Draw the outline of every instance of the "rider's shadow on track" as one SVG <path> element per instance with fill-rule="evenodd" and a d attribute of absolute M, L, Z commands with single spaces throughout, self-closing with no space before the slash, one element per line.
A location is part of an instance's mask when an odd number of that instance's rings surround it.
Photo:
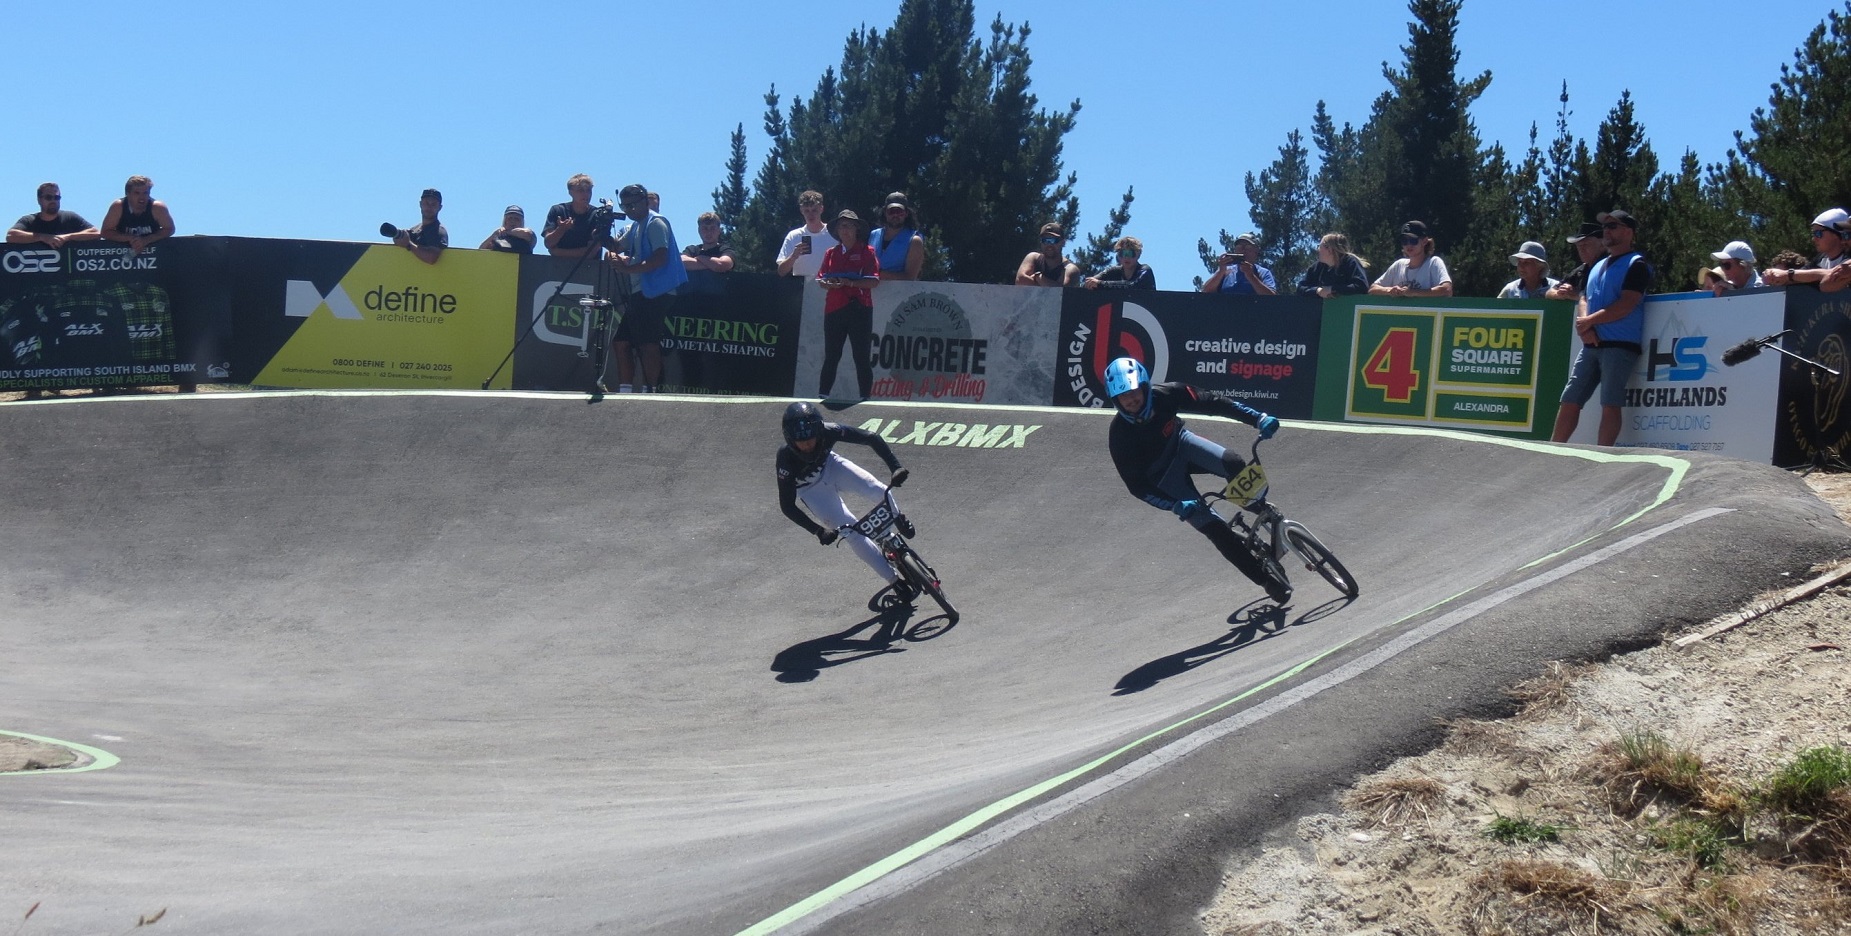
<path fill-rule="evenodd" d="M 1354 599 L 1341 596 L 1293 617 L 1288 606 L 1282 607 L 1266 599 L 1258 599 L 1236 610 L 1228 619 L 1233 629 L 1214 640 L 1146 663 L 1123 676 L 1115 686 L 1112 695 L 1126 695 L 1147 690 L 1162 681 L 1283 633 L 1289 629 L 1319 620 L 1350 604 Z"/>
<path fill-rule="evenodd" d="M 851 625 L 840 632 L 801 642 L 778 652 L 770 667 L 779 682 L 800 683 L 814 681 L 824 669 L 878 656 L 903 652 L 907 648 L 894 645 L 899 641 L 919 642 L 940 636 L 954 626 L 945 615 L 928 616 L 913 623 L 915 607 L 894 600 L 890 588 L 884 588 L 870 599 L 868 607 L 874 616 Z"/>

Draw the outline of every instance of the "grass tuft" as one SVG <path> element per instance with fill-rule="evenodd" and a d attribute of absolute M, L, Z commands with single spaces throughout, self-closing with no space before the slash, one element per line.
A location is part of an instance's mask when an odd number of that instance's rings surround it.
<path fill-rule="evenodd" d="M 1794 814 L 1808 815 L 1823 811 L 1834 792 L 1851 788 L 1851 752 L 1836 746 L 1809 748 L 1777 771 L 1767 782 L 1764 798 L 1770 806 Z"/>
<path fill-rule="evenodd" d="M 1508 845 L 1520 843 L 1558 842 L 1565 827 L 1552 824 L 1540 823 L 1525 817 L 1512 817 L 1496 814 L 1483 833 L 1486 838 Z"/>

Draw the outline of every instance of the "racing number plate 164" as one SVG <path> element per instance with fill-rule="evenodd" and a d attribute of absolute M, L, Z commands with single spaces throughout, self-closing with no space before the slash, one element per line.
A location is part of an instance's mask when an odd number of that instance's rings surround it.
<path fill-rule="evenodd" d="M 1230 479 L 1223 492 L 1224 497 L 1241 506 L 1245 507 L 1264 497 L 1268 488 L 1267 478 L 1261 465 L 1256 462 L 1250 464 L 1243 470 Z"/>

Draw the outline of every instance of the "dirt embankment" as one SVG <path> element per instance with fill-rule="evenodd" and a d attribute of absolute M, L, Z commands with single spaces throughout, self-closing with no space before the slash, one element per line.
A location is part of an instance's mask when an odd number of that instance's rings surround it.
<path fill-rule="evenodd" d="M 1442 747 L 1361 779 L 1343 798 L 1343 811 L 1304 818 L 1291 836 L 1228 870 L 1221 894 L 1202 917 L 1204 931 L 1215 936 L 1464 936 L 1583 933 L 1851 934 L 1851 753 L 1851 728 L 1851 579 L 1731 630 L 1678 649 L 1671 633 L 1661 645 L 1596 665 L 1554 667 L 1514 691 L 1522 711 L 1507 721 L 1456 723 Z M 1809 476 L 1816 492 L 1851 522 L 1851 474 Z M 1836 791 L 1796 803 L 1789 788 L 1794 777 L 1808 777 Z M 1793 576 L 1795 586 L 1822 570 Z"/>

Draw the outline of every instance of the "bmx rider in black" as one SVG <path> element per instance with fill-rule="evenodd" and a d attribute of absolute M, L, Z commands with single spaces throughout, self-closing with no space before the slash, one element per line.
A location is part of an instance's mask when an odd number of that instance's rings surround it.
<path fill-rule="evenodd" d="M 1157 509 L 1169 510 L 1207 537 L 1228 561 L 1265 590 L 1273 601 L 1283 605 L 1291 596 L 1290 584 L 1272 579 L 1225 521 L 1204 505 L 1191 475 L 1210 474 L 1227 480 L 1247 466 L 1243 457 L 1185 429 L 1180 413 L 1228 416 L 1257 428 L 1263 438 L 1269 438 L 1279 429 L 1278 419 L 1240 403 L 1178 381 L 1152 385 L 1147 369 L 1133 358 L 1119 358 L 1108 364 L 1104 374 L 1106 389 L 1118 410 L 1109 430 L 1109 451 L 1116 467 L 1129 492 Z"/>
<path fill-rule="evenodd" d="M 855 522 L 859 516 L 846 505 L 843 495 L 850 492 L 873 504 L 881 501 L 889 489 L 860 467 L 832 451 L 842 441 L 870 446 L 888 467 L 892 488 L 903 484 L 908 474 L 898 461 L 887 442 L 878 435 L 862 429 L 824 421 L 818 408 L 810 402 L 796 402 L 787 407 L 783 417 L 784 446 L 776 453 L 779 506 L 784 515 L 828 547 L 838 539 L 837 528 Z M 916 595 L 871 540 L 854 531 L 847 532 L 849 546 L 889 585 L 900 600 L 909 601 Z M 902 535 L 911 539 L 917 531 L 902 512 L 894 522 Z M 817 519 L 813 519 L 798 506 L 799 499 Z"/>

